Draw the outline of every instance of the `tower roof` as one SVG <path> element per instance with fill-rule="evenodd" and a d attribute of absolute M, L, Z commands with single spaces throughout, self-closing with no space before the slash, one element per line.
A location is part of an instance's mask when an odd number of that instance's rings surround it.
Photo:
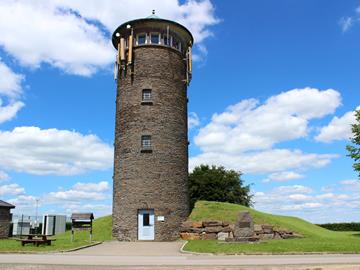
<path fill-rule="evenodd" d="M 161 19 L 159 16 L 155 15 L 155 10 L 153 10 L 151 15 L 147 16 L 146 19 Z"/>
<path fill-rule="evenodd" d="M 116 33 L 120 33 L 121 34 L 126 32 L 130 25 L 130 27 L 132 27 L 143 24 L 144 23 L 152 22 L 161 25 L 171 24 L 181 31 L 182 31 L 188 34 L 190 38 L 192 44 L 194 43 L 194 39 L 190 31 L 184 26 L 174 21 L 160 18 L 160 17 L 155 14 L 155 10 L 153 10 L 151 15 L 147 17 L 133 20 L 126 22 L 117 27 L 115 31 L 113 32 L 112 37 L 112 42 L 115 48 L 117 48 L 116 39 Z"/>

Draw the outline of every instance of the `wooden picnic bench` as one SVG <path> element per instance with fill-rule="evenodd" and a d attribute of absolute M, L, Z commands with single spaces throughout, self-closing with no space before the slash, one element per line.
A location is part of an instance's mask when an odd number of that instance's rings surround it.
<path fill-rule="evenodd" d="M 32 244 L 37 246 L 42 245 L 51 245 L 52 240 L 53 241 L 56 241 L 56 239 L 49 239 L 47 235 L 37 234 L 30 234 L 28 235 L 22 235 L 26 238 L 21 238 L 16 240 L 19 241 L 21 241 L 21 245 L 24 246 L 27 244 Z"/>

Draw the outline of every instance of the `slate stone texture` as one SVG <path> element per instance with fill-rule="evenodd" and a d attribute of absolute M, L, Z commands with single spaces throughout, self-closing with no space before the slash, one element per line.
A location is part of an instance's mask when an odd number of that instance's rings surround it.
<path fill-rule="evenodd" d="M 113 235 L 116 239 L 124 241 L 136 241 L 138 237 L 138 209 L 154 209 L 155 219 L 155 241 L 163 241 L 174 240 L 178 238 L 181 224 L 187 217 L 189 213 L 188 182 L 188 137 L 187 114 L 187 84 L 183 81 L 186 77 L 186 61 L 184 61 L 184 55 L 172 48 L 154 45 L 133 47 L 134 61 L 132 73 L 128 70 L 125 75 L 123 71 L 119 71 L 118 78 L 116 104 L 115 151 L 114 157 L 113 196 Z M 142 135 L 150 135 L 152 145 L 150 150 L 142 151 L 141 140 Z M 152 102 L 142 103 L 142 89 L 152 89 Z M 165 221 L 161 222 L 156 220 L 156 216 L 165 216 Z"/>

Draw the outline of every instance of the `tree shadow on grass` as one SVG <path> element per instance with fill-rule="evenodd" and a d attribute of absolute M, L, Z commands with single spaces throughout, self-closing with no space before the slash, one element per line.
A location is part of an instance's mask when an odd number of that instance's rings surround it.
<path fill-rule="evenodd" d="M 360 237 L 360 233 L 356 233 L 354 234 L 351 235 L 355 237 Z"/>

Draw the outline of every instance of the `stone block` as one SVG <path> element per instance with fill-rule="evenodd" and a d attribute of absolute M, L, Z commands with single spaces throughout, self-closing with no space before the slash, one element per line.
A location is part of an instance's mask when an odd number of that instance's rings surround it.
<path fill-rule="evenodd" d="M 180 235 L 181 239 L 186 240 L 199 240 L 200 238 L 200 234 L 196 233 L 180 233 Z"/>
<path fill-rule="evenodd" d="M 223 227 L 221 226 L 216 226 L 214 227 L 206 227 L 205 230 L 206 233 L 217 233 L 222 231 L 223 229 Z"/>
<path fill-rule="evenodd" d="M 195 222 L 191 222 L 191 227 L 196 228 L 202 228 L 203 226 L 202 227 L 203 222 L 201 221 L 193 221 Z"/>
<path fill-rule="evenodd" d="M 211 220 L 209 221 L 203 221 L 202 223 L 203 227 L 211 227 L 222 226 L 222 221 Z"/>
<path fill-rule="evenodd" d="M 217 238 L 217 233 L 205 233 L 207 234 L 202 234 L 201 237 L 202 240 L 216 240 Z"/>
<path fill-rule="evenodd" d="M 262 232 L 262 225 L 256 224 L 254 224 L 254 230 L 257 234 L 258 233 Z"/>
<path fill-rule="evenodd" d="M 229 238 L 229 233 L 223 232 L 219 232 L 217 235 L 217 240 L 224 241 L 225 241 L 226 238 Z"/>
<path fill-rule="evenodd" d="M 222 224 L 223 227 L 226 227 L 230 225 L 230 223 L 226 221 L 223 221 Z"/>
<path fill-rule="evenodd" d="M 221 233 L 222 232 L 228 232 L 226 233 L 231 232 L 234 230 L 229 226 L 225 226 L 227 227 L 222 227 Z"/>
<path fill-rule="evenodd" d="M 272 234 L 274 232 L 273 227 L 272 225 L 262 225 L 262 227 L 263 233 L 268 234 Z"/>

